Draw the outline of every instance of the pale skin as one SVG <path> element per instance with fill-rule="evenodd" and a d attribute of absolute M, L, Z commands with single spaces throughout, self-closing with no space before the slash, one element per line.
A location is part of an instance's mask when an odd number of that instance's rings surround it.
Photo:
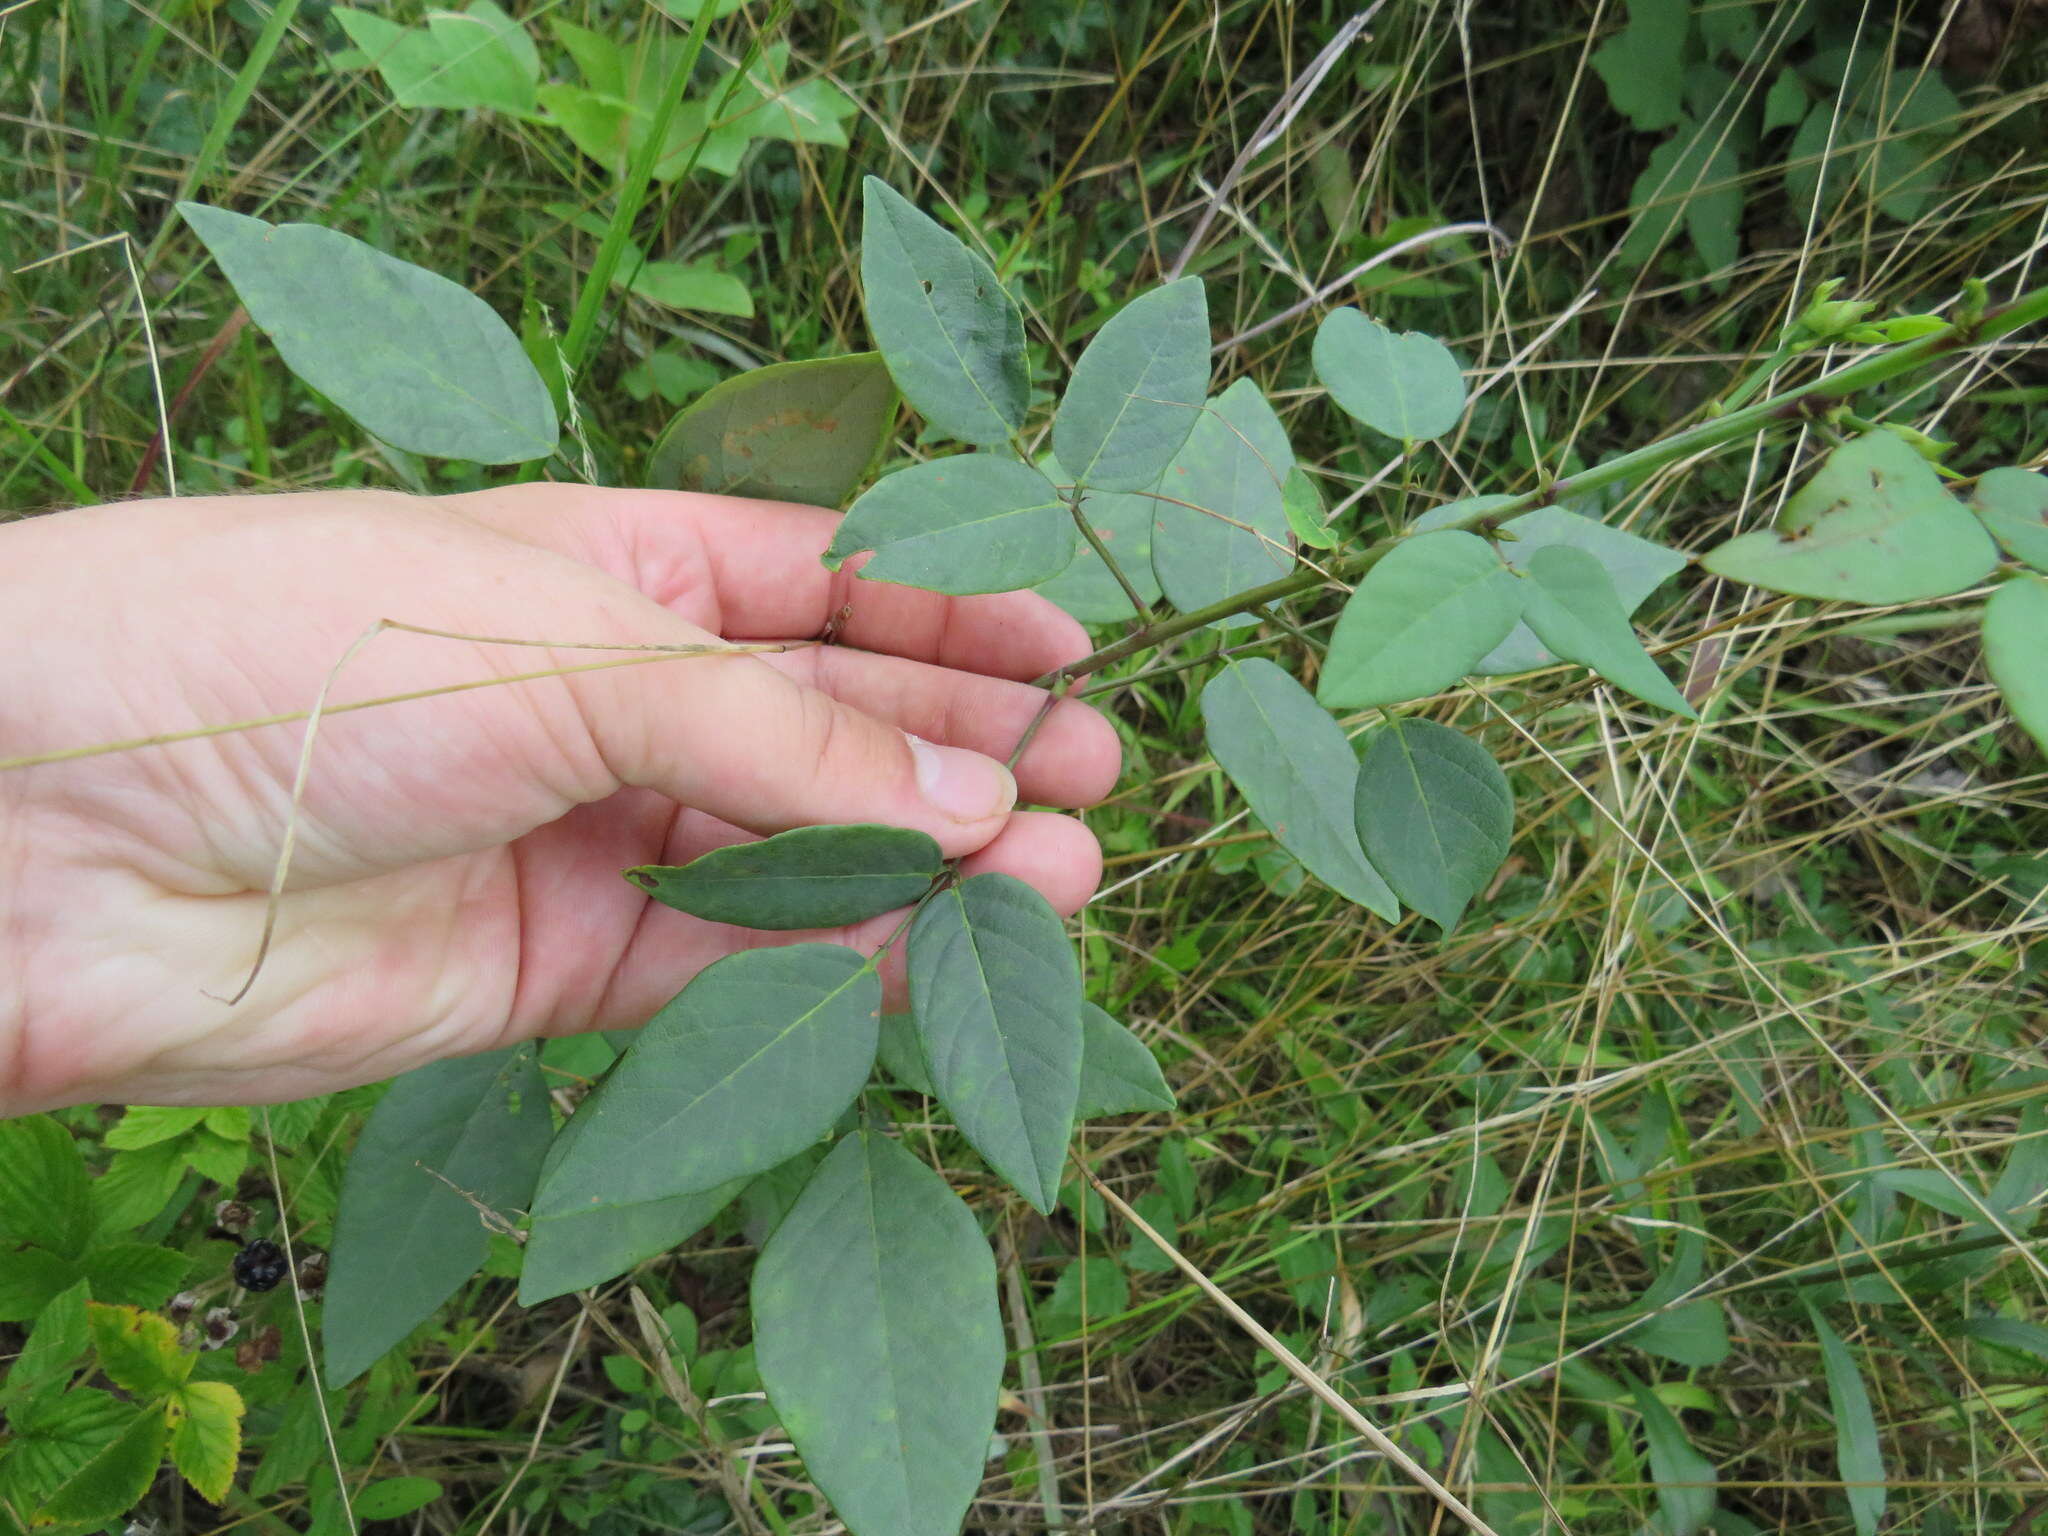
<path fill-rule="evenodd" d="M 833 642 L 776 654 L 663 659 L 332 715 L 320 725 L 273 947 L 245 997 L 230 1005 L 254 961 L 306 726 L 289 724 L 0 772 L 0 1116 L 81 1103 L 254 1104 L 309 1096 L 541 1035 L 638 1026 L 711 961 L 751 945 L 822 939 L 876 951 L 901 915 L 821 934 L 762 934 L 706 923 L 653 903 L 619 873 L 641 863 L 681 864 L 721 844 L 806 825 L 872 821 L 924 829 L 970 874 L 998 870 L 1029 882 L 1069 915 L 1093 894 L 1101 869 L 1097 843 L 1077 819 L 1014 804 L 1079 808 L 1108 794 L 1121 762 L 1114 729 L 1082 703 L 1056 704 L 1011 774 L 1002 766 L 1046 699 L 1026 681 L 1087 653 L 1081 627 L 1030 593 L 953 599 L 826 572 L 818 560 L 837 518 L 814 508 L 682 494 L 534 484 L 432 500 L 372 491 L 160 500 L 56 514 L 0 527 L 0 758 L 17 758 L 308 709 L 343 653 L 379 620 L 562 645 L 680 646 L 812 640 L 832 624 Z M 333 685 L 333 704 L 617 658 L 603 650 L 513 647 L 384 632 L 361 648 Z"/>

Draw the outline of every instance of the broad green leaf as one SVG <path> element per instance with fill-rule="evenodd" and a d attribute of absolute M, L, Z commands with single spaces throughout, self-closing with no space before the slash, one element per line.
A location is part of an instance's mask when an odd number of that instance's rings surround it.
<path fill-rule="evenodd" d="M 907 1011 L 883 1015 L 879 1033 L 877 1059 L 883 1069 L 905 1087 L 928 1096 L 935 1096 L 935 1090 L 924 1062 L 914 1020 Z"/>
<path fill-rule="evenodd" d="M 1357 828 L 1364 850 L 1402 901 L 1449 931 L 1493 877 L 1508 854 L 1513 828 L 1513 801 L 1504 773 L 1483 746 L 1464 734 L 1429 721 L 1411 718 L 1394 721 L 1373 734 L 1361 766 L 1356 799 Z"/>
<path fill-rule="evenodd" d="M 2048 581 L 2023 574 L 2001 584 L 1986 605 L 1982 621 L 1982 640 L 1987 668 L 2016 720 L 2048 752 Z"/>
<path fill-rule="evenodd" d="M 864 219 L 861 276 L 868 325 L 898 387 L 913 406 L 941 432 L 981 447 L 1001 444 L 1024 423 L 1029 391 L 1021 314 L 986 261 L 883 182 L 870 175 L 863 182 Z"/>
<path fill-rule="evenodd" d="M 104 1141 L 107 1148 L 123 1150 L 139 1149 L 184 1135 L 203 1122 L 208 1112 L 205 1108 L 158 1106 L 131 1106 L 124 1111 L 121 1120 L 107 1132 Z"/>
<path fill-rule="evenodd" d="M 649 486 L 841 507 L 868 474 L 887 441 L 897 411 L 894 387 L 877 353 L 768 365 L 719 382 L 674 418 L 655 443 L 645 480 Z"/>
<path fill-rule="evenodd" d="M 1784 161 L 1787 193 L 1800 213 L 1817 205 L 1825 214 L 1839 208 L 1852 192 L 1871 196 L 1886 216 L 1906 222 L 1918 217 L 1940 189 L 1954 142 L 1945 130 L 1963 110 L 1936 70 L 1915 67 L 1889 72 L 1871 65 L 1881 57 L 1871 49 L 1846 56 L 1843 50 L 1826 50 L 1805 68 L 1820 94 L 1795 134 Z"/>
<path fill-rule="evenodd" d="M 1649 1529 L 1658 1536 L 1694 1536 L 1706 1527 L 1716 1511 L 1717 1467 L 1694 1449 L 1678 1420 L 1655 1394 L 1638 1384 L 1631 1391 L 1641 1417 L 1649 1454 L 1651 1476 L 1658 1488 L 1659 1518 Z"/>
<path fill-rule="evenodd" d="M 926 833 L 891 826 L 862 824 L 799 828 L 758 842 L 731 845 L 704 855 L 685 866 L 645 866 L 627 870 L 625 877 L 663 904 L 704 919 L 758 929 L 786 930 L 833 927 L 862 921 L 916 901 L 944 868 L 939 845 Z"/>
<path fill-rule="evenodd" d="M 1786 65 L 1779 70 L 1765 96 L 1761 133 L 1768 134 L 1780 128 L 1796 125 L 1806 117 L 1809 105 L 1809 97 L 1796 69 Z"/>
<path fill-rule="evenodd" d="M 1340 541 L 1339 535 L 1327 525 L 1327 516 L 1321 495 L 1314 482 L 1297 463 L 1290 469 L 1282 488 L 1283 508 L 1292 532 L 1301 543 L 1317 548 L 1335 548 Z"/>
<path fill-rule="evenodd" d="M 154 1308 L 162 1305 L 175 1292 L 190 1270 L 191 1262 L 184 1254 L 159 1246 L 137 1243 L 98 1243 L 88 1250 L 80 1266 L 96 1298 L 108 1303 Z"/>
<path fill-rule="evenodd" d="M 1077 484 L 1110 491 L 1136 491 L 1153 485 L 1188 438 L 1206 401 L 1210 372 L 1210 338 L 1206 295 L 1201 279 L 1188 276 L 1139 296 L 1102 326 L 1077 361 L 1055 417 L 1052 437 L 1054 454 L 1066 477 Z"/>
<path fill-rule="evenodd" d="M 2016 467 L 1999 467 L 1985 473 L 1979 480 L 1970 507 L 2009 556 L 2041 572 L 2048 572 L 2048 474 Z"/>
<path fill-rule="evenodd" d="M 1090 490 L 1082 495 L 1081 510 L 1093 532 L 1100 538 L 1131 585 L 1149 606 L 1163 595 L 1153 567 L 1151 548 L 1153 520 L 1161 503 L 1145 492 L 1123 493 Z M 1078 539 L 1075 557 L 1063 572 L 1035 589 L 1086 624 L 1111 624 L 1137 616 L 1128 596 L 1092 546 Z"/>
<path fill-rule="evenodd" d="M 1096 1005 L 1083 1002 L 1082 1015 L 1084 1045 L 1075 1120 L 1131 1112 L 1169 1112 L 1177 1102 L 1152 1053 L 1134 1033 Z"/>
<path fill-rule="evenodd" d="M 1692 719 L 1697 713 L 1645 651 L 1604 568 L 1595 557 L 1580 549 L 1559 545 L 1536 550 L 1530 561 L 1528 587 L 1524 594 L 1523 617 L 1541 641 L 1560 656 L 1585 666 L 1642 700 Z"/>
<path fill-rule="evenodd" d="M 1118 1263 L 1113 1258 L 1093 1256 L 1068 1262 L 1061 1270 L 1050 1293 L 1036 1306 L 1042 1332 L 1047 1335 L 1079 1333 L 1089 1321 L 1111 1317 L 1129 1306 L 1129 1286 Z"/>
<path fill-rule="evenodd" d="M 1647 1352 L 1688 1365 L 1707 1368 L 1724 1362 L 1730 1351 L 1725 1315 L 1719 1303 L 1702 1297 L 1651 1317 L 1627 1334 L 1628 1343 Z"/>
<path fill-rule="evenodd" d="M 82 1156 L 68 1129 L 44 1114 L 0 1121 L 0 1250 L 22 1243 L 38 1245 L 61 1257 L 77 1257 L 90 1236 L 92 1223 L 90 1188 Z"/>
<path fill-rule="evenodd" d="M 138 1409 L 121 1433 L 76 1470 L 36 1512 L 31 1524 L 72 1523 L 102 1523 L 129 1510 L 148 1490 L 162 1458 L 167 1432 L 163 1412 L 153 1405 Z"/>
<path fill-rule="evenodd" d="M 651 260 L 638 263 L 629 271 L 622 269 L 619 275 L 630 292 L 666 308 L 750 318 L 755 312 L 750 292 L 739 279 L 710 265 Z"/>
<path fill-rule="evenodd" d="M 1406 537 L 1366 573 L 1345 605 L 1333 632 L 1317 695 L 1324 707 L 1345 708 L 1392 704 L 1431 695 L 1457 682 L 1502 641 L 1522 614 L 1522 585 L 1486 540 L 1470 532 L 1447 530 Z"/>
<path fill-rule="evenodd" d="M 571 1118 L 568 1144 L 533 1199 L 536 1218 L 694 1195 L 767 1170 L 819 1140 L 856 1095 L 874 1063 L 882 986 L 873 965 L 853 950 L 823 943 L 741 951 L 706 968 L 646 1025 L 618 1063 Z"/>
<path fill-rule="evenodd" d="M 1685 117 L 1674 136 L 1656 147 L 1630 190 L 1631 220 L 1616 257 L 1629 267 L 1641 266 L 1665 246 L 1682 220 L 1696 252 L 1709 272 L 1724 272 L 1739 256 L 1743 193 L 1740 161 L 1719 119 L 1700 124 Z"/>
<path fill-rule="evenodd" d="M 1876 430 L 1837 448 L 1787 504 L 1778 529 L 1741 534 L 1710 551 L 1701 562 L 1713 574 L 1750 585 L 1801 596 L 1886 605 L 1944 596 L 1977 584 L 1995 568 L 1999 553 L 1985 529 L 1943 487 L 1933 467 L 1895 434 Z"/>
<path fill-rule="evenodd" d="M 1330 313 L 1318 328 L 1311 351 L 1316 375 L 1342 410 L 1371 429 L 1402 441 L 1432 439 L 1454 430 L 1463 412 L 1467 391 L 1455 357 L 1438 341 L 1420 332 L 1397 333 L 1368 318 L 1357 309 L 1346 307 Z"/>
<path fill-rule="evenodd" d="M 1292 676 L 1268 660 L 1255 658 L 1227 664 L 1202 690 L 1201 705 L 1210 750 L 1262 822 L 1316 876 L 1344 896 L 1392 922 L 1399 917 L 1399 903 L 1381 875 L 1364 856 L 1355 828 L 1354 805 L 1358 774 L 1358 758 L 1343 729 Z"/>
<path fill-rule="evenodd" d="M 397 1519 L 423 1508 L 443 1496 L 443 1486 L 433 1479 L 421 1476 L 400 1476 L 379 1479 L 368 1484 L 355 1493 L 351 1502 L 356 1520 L 365 1522 Z"/>
<path fill-rule="evenodd" d="M 969 453 L 921 463 L 885 476 L 851 505 L 824 556 L 827 567 L 836 570 L 851 554 L 872 548 L 876 554 L 860 569 L 862 579 L 892 582 L 955 595 L 1001 592 L 1032 586 L 1058 575 L 1072 562 L 1079 539 L 1071 515 L 1053 484 L 1031 466 L 998 453 Z"/>
<path fill-rule="evenodd" d="M 868 1536 L 955 1536 L 979 1484 L 989 1448 L 1005 1354 L 992 1254 L 973 1215 L 927 1166 L 888 1138 L 866 1130 L 844 1138 L 816 1172 L 761 1253 L 751 1282 L 756 1362 L 771 1403 L 811 1476 L 850 1530 Z"/>
<path fill-rule="evenodd" d="M 176 1327 L 161 1315 L 129 1306 L 111 1306 L 95 1303 L 88 1306 L 89 1330 L 100 1368 L 112 1383 L 142 1399 L 160 1398 L 179 1388 L 189 1376 L 196 1358 L 180 1349 Z"/>
<path fill-rule="evenodd" d="M 1295 459 L 1284 429 L 1255 383 L 1244 377 L 1212 399 L 1155 489 L 1151 561 L 1163 594 L 1181 611 L 1196 610 L 1288 573 L 1292 562 L 1283 486 Z M 1258 623 L 1255 616 L 1242 614 L 1216 621 L 1217 629 L 1230 629 Z"/>
<path fill-rule="evenodd" d="M 26 1322 L 36 1317 L 57 1297 L 81 1280 L 81 1266 L 75 1261 L 62 1258 L 36 1246 L 7 1250 L 0 1265 L 0 1322 Z"/>
<path fill-rule="evenodd" d="M 332 14 L 363 56 L 363 62 L 377 70 L 398 105 L 405 108 L 491 109 L 522 117 L 534 113 L 540 64 L 536 50 L 523 28 L 489 0 L 475 0 L 465 11 L 429 11 L 425 27 L 405 28 L 374 12 L 337 7 Z"/>
<path fill-rule="evenodd" d="M 509 1220 L 528 1203 L 553 1128 L 536 1048 L 529 1045 L 425 1066 L 395 1080 L 373 1110 L 345 1170 L 334 1228 L 324 1312 L 325 1371 L 328 1386 L 346 1385 L 428 1318 L 484 1263 L 489 1234 L 472 1199 Z"/>
<path fill-rule="evenodd" d="M 68 1383 L 88 1345 L 87 1286 L 81 1281 L 54 1297 L 37 1315 L 28 1338 L 0 1381 L 0 1403 L 30 1398 L 46 1387 L 60 1388 Z"/>
<path fill-rule="evenodd" d="M 553 402 L 516 335 L 480 298 L 442 276 L 392 257 L 337 231 L 303 223 L 279 224 L 185 201 L 177 208 L 215 257 L 255 324 L 270 335 L 288 368 L 374 435 L 411 453 L 490 464 L 525 462 L 551 454 L 559 437 Z"/>
<path fill-rule="evenodd" d="M 1812 1324 L 1820 1344 L 1831 1413 L 1835 1423 L 1838 1475 L 1847 1488 L 1846 1496 L 1858 1536 L 1874 1536 L 1881 1526 L 1887 1502 L 1885 1472 L 1876 1421 L 1866 1386 L 1859 1374 L 1853 1353 L 1816 1310 L 1809 1308 Z"/>
<path fill-rule="evenodd" d="M 1677 121 L 1683 93 L 1685 47 L 1692 19 L 1688 0 L 1629 0 L 1627 25 L 1595 51 L 1590 62 L 1606 86 L 1609 100 L 1639 131 L 1651 131 L 1669 127 Z"/>
<path fill-rule="evenodd" d="M 242 1440 L 243 1400 L 233 1385 L 215 1381 L 191 1382 L 179 1388 L 165 1408 L 170 1427 L 170 1456 L 179 1473 L 208 1502 L 218 1504 L 225 1500 L 237 1469 Z M 358 1505 L 358 1518 L 366 1518 Z"/>
<path fill-rule="evenodd" d="M 687 1241 L 711 1222 L 751 1182 L 743 1177 L 711 1190 L 632 1204 L 606 1204 L 553 1216 L 535 1214 L 524 1246 L 518 1300 L 525 1306 L 604 1283 Z M 556 1144 L 567 1143 L 566 1130 Z"/>
<path fill-rule="evenodd" d="M 1056 913 L 1035 890 L 1007 874 L 982 874 L 948 888 L 923 907 L 910 930 L 907 965 L 913 1013 L 927 1069 L 940 1100 L 981 1155 L 1041 1212 L 1050 1212 L 1056 1199 L 1077 1104 L 1083 1049 L 1081 980 L 1075 952 Z"/>
<path fill-rule="evenodd" d="M 8 1454 L 0 1466 L 0 1488 L 18 1508 L 38 1506 L 129 1427 L 135 1414 L 135 1406 L 94 1388 L 80 1386 L 63 1393 L 44 1393 L 11 1401 L 6 1412 L 10 1434 Z"/>

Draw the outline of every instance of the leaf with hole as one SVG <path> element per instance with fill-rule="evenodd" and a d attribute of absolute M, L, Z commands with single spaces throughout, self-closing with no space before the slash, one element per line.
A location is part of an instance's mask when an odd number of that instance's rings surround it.
<path fill-rule="evenodd" d="M 1372 736 L 1360 768 L 1356 802 L 1357 831 L 1365 853 L 1403 902 L 1450 931 L 1471 901 L 1488 885 L 1508 854 L 1513 830 L 1513 799 L 1503 772 L 1482 745 L 1462 733 L 1423 719 L 1394 720 Z"/>
<path fill-rule="evenodd" d="M 2048 574 L 2048 474 L 2016 467 L 1999 467 L 1986 472 L 1979 480 L 1969 507 L 2009 556 L 2037 570 Z"/>
<path fill-rule="evenodd" d="M 1838 1477 L 1847 1486 L 1846 1497 L 1858 1536 L 1875 1536 L 1881 1525 L 1888 1500 L 1878 1427 L 1867 1390 L 1850 1349 L 1816 1310 L 1809 1307 L 1811 1321 L 1820 1345 L 1830 1408 L 1834 1419 Z"/>
<path fill-rule="evenodd" d="M 1987 668 L 2017 722 L 2030 733 L 2043 750 L 2048 752 L 2048 664 L 2048 581 L 2022 574 L 2000 585 L 1986 606 L 1982 621 L 1982 640 Z"/>
<path fill-rule="evenodd" d="M 1181 611 L 1199 609 L 1286 574 L 1292 564 L 1283 486 L 1295 460 L 1285 430 L 1257 386 L 1245 377 L 1212 399 L 1155 488 L 1151 550 L 1152 566 L 1164 595 Z M 1256 615 L 1237 614 L 1215 621 L 1215 628 L 1227 630 L 1257 623 Z"/>
<path fill-rule="evenodd" d="M 1343 729 L 1294 678 L 1270 661 L 1254 658 L 1228 663 L 1203 689 L 1200 702 L 1210 750 L 1262 822 L 1309 870 L 1333 889 L 1391 922 L 1399 918 L 1399 903 L 1384 879 L 1363 854 L 1355 827 L 1354 806 L 1359 768 L 1357 755 Z"/>
<path fill-rule="evenodd" d="M 706 920 L 758 929 L 789 930 L 835 927 L 859 922 L 916 901 L 944 868 L 939 845 L 927 833 L 877 824 L 802 827 L 761 841 L 718 848 L 683 866 L 644 866 L 626 870 L 626 878 L 663 904 Z"/>
<path fill-rule="evenodd" d="M 882 984 L 874 967 L 859 953 L 835 944 L 801 944 L 740 952 L 708 966 L 644 1027 L 618 1063 L 572 1116 L 573 1138 L 540 1186 L 533 1203 L 536 1218 L 696 1194 L 772 1168 L 823 1137 L 856 1096 L 875 1059 Z"/>
<path fill-rule="evenodd" d="M 1580 549 L 1559 545 L 1538 550 L 1531 557 L 1522 616 L 1542 642 L 1565 659 L 1579 663 L 1640 699 L 1688 718 L 1697 718 L 1697 713 L 1644 650 L 1604 569 L 1596 558 Z"/>
<path fill-rule="evenodd" d="M 232 1385 L 214 1380 L 187 1383 L 174 1392 L 164 1408 L 170 1429 L 169 1448 L 172 1462 L 191 1487 L 211 1504 L 225 1501 L 239 1461 L 245 1407 L 242 1397 Z"/>
<path fill-rule="evenodd" d="M 871 471 L 886 444 L 896 415 L 896 390 L 876 352 L 769 365 L 717 383 L 675 417 L 654 444 L 645 479 L 650 487 L 782 500 L 839 509 Z"/>
<path fill-rule="evenodd" d="M 1083 1053 L 1079 964 L 1056 913 L 1038 892 L 1013 877 L 994 873 L 974 876 L 940 893 L 920 911 L 910 930 L 907 964 L 912 1011 L 927 1069 L 939 1098 L 974 1148 L 1038 1210 L 1049 1213 L 1056 1198 L 1075 1115 Z"/>
<path fill-rule="evenodd" d="M 1397 333 L 1347 306 L 1328 315 L 1318 328 L 1311 351 L 1316 375 L 1342 410 L 1371 429 L 1401 441 L 1434 439 L 1454 429 L 1463 413 L 1467 391 L 1456 359 L 1438 340 L 1418 332 Z"/>
<path fill-rule="evenodd" d="M 870 1130 L 845 1137 L 815 1173 L 762 1251 L 751 1282 L 756 1362 L 771 1403 L 811 1477 L 855 1536 L 955 1536 L 978 1486 L 990 1445 L 1005 1354 L 992 1254 L 973 1215 L 927 1166 L 896 1143 Z"/>
<path fill-rule="evenodd" d="M 1900 603 L 1948 595 L 1977 584 L 1995 568 L 1999 554 L 1989 534 L 1945 489 L 1932 466 L 1897 435 L 1880 430 L 1861 436 L 1836 449 L 1787 504 L 1776 531 L 1745 532 L 1716 547 L 1702 559 L 1706 570 L 1730 580 L 1800 596 L 1875 604 Z"/>
<path fill-rule="evenodd" d="M 1075 1120 L 1133 1112 L 1167 1112 L 1177 1103 L 1151 1051 L 1133 1032 L 1095 1004 L 1083 1002 L 1082 1013 L 1084 1045 Z"/>
<path fill-rule="evenodd" d="M 1522 585 L 1485 540 L 1467 531 L 1445 530 L 1406 537 L 1366 573 L 1344 606 L 1331 639 L 1316 697 L 1327 708 L 1348 708 L 1393 704 L 1434 694 L 1457 682 L 1502 641 L 1522 614 Z"/>
<path fill-rule="evenodd" d="M 941 432 L 979 446 L 1002 444 L 1023 424 L 1029 392 L 1021 314 L 986 261 L 882 181 L 865 177 L 861 276 L 868 325 L 900 391 Z"/>
<path fill-rule="evenodd" d="M 1205 290 L 1200 279 L 1188 276 L 1140 295 L 1103 325 L 1077 361 L 1055 417 L 1052 437 L 1054 454 L 1064 474 L 1076 484 L 1112 491 L 1134 491 L 1153 485 L 1186 441 L 1205 405 L 1210 375 L 1210 334 Z"/>
<path fill-rule="evenodd" d="M 531 1045 L 431 1064 L 395 1079 L 370 1116 L 345 1171 L 335 1222 L 323 1319 L 326 1381 L 330 1387 L 346 1385 L 425 1321 L 482 1266 L 489 1237 L 476 1202 L 509 1221 L 528 1203 L 552 1131 L 547 1097 L 536 1048 Z"/>
<path fill-rule="evenodd" d="M 1061 573 L 1072 563 L 1079 539 L 1071 515 L 1052 483 L 1029 465 L 997 453 L 969 453 L 917 464 L 885 476 L 852 504 L 825 553 L 825 565 L 835 571 L 854 552 L 876 551 L 860 571 L 861 579 L 890 582 L 956 595 L 1002 592 L 1036 585 Z"/>
<path fill-rule="evenodd" d="M 184 201 L 177 208 L 214 256 L 254 323 L 269 335 L 288 368 L 378 438 L 412 453 L 489 464 L 526 462 L 552 453 L 559 435 L 554 405 L 517 335 L 484 301 L 445 277 L 395 258 L 339 232 L 304 223 L 272 225 L 264 220 Z"/>

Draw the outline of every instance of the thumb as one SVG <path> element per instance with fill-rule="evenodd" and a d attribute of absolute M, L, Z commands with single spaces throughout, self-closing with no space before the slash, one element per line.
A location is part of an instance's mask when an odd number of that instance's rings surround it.
<path fill-rule="evenodd" d="M 1015 781 L 1005 765 L 977 752 L 925 741 L 779 671 L 758 657 L 699 657 L 587 676 L 584 714 L 607 768 L 622 784 L 646 788 L 753 832 L 771 833 L 814 824 L 879 822 L 926 831 L 951 858 L 982 848 L 1001 829 L 1018 796 Z"/>

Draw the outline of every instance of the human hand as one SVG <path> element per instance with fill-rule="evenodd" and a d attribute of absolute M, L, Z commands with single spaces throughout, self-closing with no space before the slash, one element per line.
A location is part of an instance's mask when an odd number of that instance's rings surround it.
<path fill-rule="evenodd" d="M 231 1006 L 255 956 L 306 727 L 288 723 L 0 772 L 0 1115 L 89 1101 L 207 1104 L 295 1099 L 544 1034 L 639 1025 L 707 963 L 744 947 L 821 938 L 873 950 L 898 922 L 891 916 L 827 934 L 763 934 L 704 922 L 655 904 L 620 875 L 633 864 L 682 864 L 717 846 L 806 824 L 880 821 L 926 830 L 971 873 L 997 869 L 1032 883 L 1066 914 L 1088 899 L 1101 872 L 1095 839 L 1073 818 L 1011 811 L 1015 799 L 1075 808 L 1106 795 L 1120 766 L 1114 729 L 1083 704 L 1055 705 L 1010 779 L 1002 764 L 1045 700 L 1023 681 L 1086 653 L 1080 626 L 1031 593 L 957 599 L 827 573 L 818 562 L 837 518 L 818 509 L 709 496 L 535 484 L 430 500 L 373 491 L 151 501 L 70 512 L 0 528 L 0 759 L 306 711 L 341 656 L 381 618 L 444 631 L 564 644 L 644 646 L 810 639 L 836 614 L 836 641 L 773 655 L 669 658 L 330 714 L 319 727 L 274 942 L 252 989 Z M 512 647 L 386 631 L 363 646 L 337 678 L 327 706 L 620 658 L 606 650 Z"/>

